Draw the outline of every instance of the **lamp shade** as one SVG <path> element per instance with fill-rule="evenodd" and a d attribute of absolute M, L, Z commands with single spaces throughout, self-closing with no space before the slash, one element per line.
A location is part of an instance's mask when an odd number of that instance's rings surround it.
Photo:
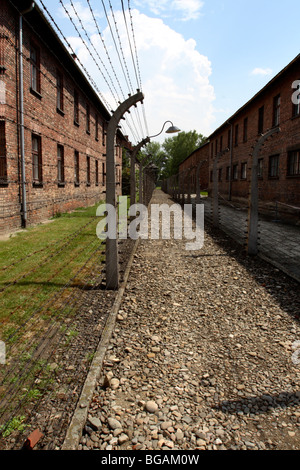
<path fill-rule="evenodd" d="M 180 132 L 180 129 L 173 125 L 167 130 L 166 129 L 166 133 L 168 133 L 168 134 Z"/>

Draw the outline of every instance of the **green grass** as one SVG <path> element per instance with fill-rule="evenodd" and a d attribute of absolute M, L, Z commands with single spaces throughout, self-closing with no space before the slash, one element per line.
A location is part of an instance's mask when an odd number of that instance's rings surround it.
<path fill-rule="evenodd" d="M 101 218 L 95 216 L 98 205 L 88 208 L 80 208 L 71 213 L 60 213 L 50 223 L 37 226 L 18 233 L 6 241 L 0 241 L 0 298 L 1 302 L 0 319 L 0 340 L 5 342 L 7 353 L 6 365 L 0 367 L 0 414 L 4 413 L 0 427 L 0 435 L 4 420 L 7 416 L 6 425 L 1 435 L 5 437 L 15 430 L 20 431 L 24 428 L 23 417 L 10 420 L 14 408 L 21 399 L 25 407 L 38 399 L 53 381 L 53 373 L 48 363 L 48 352 L 51 353 L 51 345 L 46 344 L 50 349 L 41 350 L 41 342 L 47 341 L 53 331 L 59 338 L 63 337 L 66 348 L 76 337 L 77 333 L 74 320 L 78 314 L 78 303 L 85 288 L 94 288 L 95 276 L 100 277 L 104 266 L 105 258 L 104 244 L 97 238 L 96 228 Z"/>
<path fill-rule="evenodd" d="M 91 255 L 102 244 L 96 235 L 96 227 L 99 220 L 96 216 L 97 205 L 86 209 L 81 208 L 71 213 L 61 214 L 50 223 L 29 229 L 20 233 L 6 241 L 0 241 L 0 271 L 1 275 L 0 288 L 1 305 L 0 318 L 0 339 L 8 342 L 10 337 L 14 337 L 14 331 L 27 324 L 37 310 L 66 285 L 70 282 L 69 286 L 64 291 L 63 298 L 69 295 L 76 285 L 80 285 L 82 274 L 88 270 L 89 263 L 81 275 L 75 275 L 87 261 Z M 52 305 L 52 309 L 42 310 L 40 318 L 55 314 L 56 309 Z M 101 251 L 99 251 L 99 262 Z"/>

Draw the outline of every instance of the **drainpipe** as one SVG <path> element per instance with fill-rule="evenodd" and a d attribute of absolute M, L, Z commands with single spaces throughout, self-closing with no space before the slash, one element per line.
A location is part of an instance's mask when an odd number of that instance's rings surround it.
<path fill-rule="evenodd" d="M 26 187 L 26 182 L 25 159 L 25 149 L 24 126 L 24 99 L 23 66 L 23 15 L 32 11 L 35 6 L 34 1 L 29 8 L 20 12 L 19 21 L 19 88 L 20 110 L 20 140 L 21 162 L 21 183 L 22 205 L 21 212 L 22 220 L 22 224 L 23 228 L 26 228 L 27 222 L 27 210 Z"/>

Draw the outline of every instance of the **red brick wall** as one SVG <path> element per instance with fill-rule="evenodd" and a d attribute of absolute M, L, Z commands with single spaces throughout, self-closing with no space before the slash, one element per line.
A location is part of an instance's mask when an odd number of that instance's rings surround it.
<path fill-rule="evenodd" d="M 28 225 L 40 222 L 60 212 L 69 211 L 81 206 L 89 206 L 105 198 L 105 176 L 102 169 L 106 167 L 106 145 L 105 131 L 107 117 L 103 117 L 101 105 L 90 99 L 90 95 L 85 88 L 80 87 L 66 71 L 63 63 L 54 51 L 43 43 L 40 36 L 34 32 L 24 19 L 23 63 L 24 83 L 24 122 L 27 202 L 28 210 Z M 0 77 L 6 88 L 5 105 L 0 105 L 0 119 L 6 120 L 6 144 L 8 183 L 0 185 L 0 214 L 1 222 L 0 231 L 9 231 L 21 227 L 20 204 L 20 153 L 18 133 L 19 118 L 18 114 L 19 104 L 19 76 L 18 63 L 19 59 L 18 26 L 18 17 L 7 3 L 1 6 L 0 14 L 6 36 L 5 43 L 5 70 Z M 40 136 L 42 152 L 42 184 L 36 185 L 33 180 L 32 149 L 32 134 Z M 40 93 L 35 93 L 31 90 L 30 57 L 31 43 L 38 47 L 40 58 Z M 57 149 L 58 143 L 64 150 L 64 180 L 62 185 L 58 183 Z M 63 113 L 57 110 L 57 71 L 63 74 Z M 118 193 L 121 194 L 122 149 L 117 141 L 116 150 Z M 79 125 L 74 124 L 74 90 L 77 90 L 79 98 Z M 79 185 L 75 184 L 75 174 L 74 157 L 75 151 L 79 152 L 80 170 Z M 86 129 L 86 102 L 90 105 L 90 133 Z M 87 180 L 87 156 L 90 156 L 90 184 Z M 96 161 L 98 161 L 98 184 L 96 184 Z M 98 138 L 96 138 L 96 114 L 98 118 Z"/>
<path fill-rule="evenodd" d="M 193 152 L 179 167 L 179 173 L 185 172 L 186 175 L 188 175 L 188 170 L 190 170 L 191 185 L 191 189 L 192 193 L 196 193 L 196 186 L 197 168 L 200 163 L 200 171 L 199 176 L 200 188 L 203 192 L 203 190 L 207 190 L 209 183 L 209 144 L 206 144 L 201 147 Z"/>
<path fill-rule="evenodd" d="M 263 160 L 263 172 L 259 187 L 260 202 L 273 202 L 278 201 L 282 203 L 300 206 L 300 177 L 287 176 L 288 150 L 293 149 L 300 149 L 300 117 L 292 118 L 292 83 L 300 78 L 300 60 L 298 60 L 276 80 L 275 80 L 229 120 L 233 129 L 232 165 L 238 164 L 238 179 L 232 182 L 232 200 L 238 200 L 248 198 L 251 173 L 251 157 L 254 146 L 259 138 L 258 131 L 258 109 L 264 105 L 264 122 L 263 133 L 273 127 L 273 98 L 280 93 L 281 98 L 280 115 L 280 132 L 268 140 L 262 148 L 259 155 Z M 219 191 L 222 196 L 228 199 L 229 195 L 229 181 L 226 181 L 226 169 L 230 164 L 230 151 L 225 152 L 228 145 L 228 132 L 230 126 L 225 124 L 211 135 L 210 154 L 210 173 L 213 167 L 213 160 L 216 155 L 216 141 L 218 145 L 218 151 L 220 151 L 220 140 L 223 136 L 223 154 L 219 160 L 218 168 L 222 168 L 222 177 L 219 183 Z M 269 157 L 279 153 L 279 173 L 278 178 L 270 178 L 269 173 Z M 247 141 L 243 142 L 243 125 L 245 117 L 248 119 L 247 134 Z M 241 179 L 241 166 L 244 161 L 247 165 L 247 172 L 245 181 Z M 239 126 L 238 141 L 236 146 L 235 139 L 235 129 L 237 124 Z M 212 182 L 210 182 L 210 193 L 212 190 Z"/>

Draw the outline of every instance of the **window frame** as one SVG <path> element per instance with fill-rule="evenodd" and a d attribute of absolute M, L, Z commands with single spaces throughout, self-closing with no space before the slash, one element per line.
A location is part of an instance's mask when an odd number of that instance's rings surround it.
<path fill-rule="evenodd" d="M 90 134 L 91 126 L 91 110 L 90 105 L 87 101 L 86 106 L 86 133 L 89 134 Z"/>
<path fill-rule="evenodd" d="M 80 184 L 80 156 L 79 151 L 75 150 L 74 153 L 74 182 L 75 186 L 79 186 Z"/>
<path fill-rule="evenodd" d="M 74 93 L 74 124 L 77 126 L 81 125 L 80 124 L 80 110 L 79 97 L 79 93 L 75 88 Z"/>
<path fill-rule="evenodd" d="M 8 184 L 7 162 L 7 158 L 6 137 L 6 123 L 4 120 L 0 120 L 0 186 L 4 186 Z"/>
<path fill-rule="evenodd" d="M 300 177 L 300 149 L 296 149 L 298 150 L 293 150 L 288 152 L 287 165 L 287 177 L 295 178 Z M 295 172 L 291 172 L 290 170 L 291 164 L 290 160 L 292 156 L 293 157 L 296 156 L 296 165 L 294 162 L 293 165 L 298 167 L 296 171 Z"/>
<path fill-rule="evenodd" d="M 42 143 L 41 136 L 33 133 L 32 136 L 32 165 L 33 169 L 32 173 L 33 183 L 34 186 L 41 186 L 43 183 L 43 171 L 42 164 L 43 166 L 42 155 Z M 37 149 L 34 148 L 34 144 L 35 140 L 37 143 Z"/>
<path fill-rule="evenodd" d="M 41 62 L 40 53 L 40 49 L 34 41 L 31 41 L 30 44 L 30 90 L 35 93 L 39 95 L 41 94 L 41 77 L 40 70 Z M 35 58 L 33 58 L 33 51 L 35 54 Z"/>
<path fill-rule="evenodd" d="M 91 185 L 91 157 L 88 155 L 87 154 L 86 161 L 86 172 L 87 170 L 86 177 L 86 185 L 89 186 Z"/>
<path fill-rule="evenodd" d="M 106 167 L 105 162 L 102 162 L 102 186 L 105 186 L 106 184 Z"/>
<path fill-rule="evenodd" d="M 241 165 L 241 180 L 245 181 L 246 179 L 247 181 L 247 162 L 242 162 Z"/>
<path fill-rule="evenodd" d="M 232 181 L 237 181 L 238 179 L 238 163 L 237 163 L 233 165 L 232 170 Z"/>
<path fill-rule="evenodd" d="M 236 124 L 235 126 L 235 130 L 234 145 L 237 146 L 238 146 L 239 140 L 239 124 Z"/>
<path fill-rule="evenodd" d="M 95 161 L 95 185 L 98 186 L 99 186 L 99 163 L 97 159 Z"/>
<path fill-rule="evenodd" d="M 258 135 L 259 135 L 263 134 L 264 130 L 264 114 L 265 108 L 263 104 L 258 110 Z"/>
<path fill-rule="evenodd" d="M 275 127 L 279 126 L 280 122 L 281 100 L 281 96 L 282 95 L 278 94 L 273 98 L 273 127 Z"/>
<path fill-rule="evenodd" d="M 248 141 L 248 117 L 246 117 L 245 119 L 244 117 L 243 128 L 243 141 L 244 143 Z"/>
<path fill-rule="evenodd" d="M 57 94 L 56 97 L 56 103 L 57 111 L 63 114 L 64 114 L 64 78 L 63 73 L 59 70 L 57 70 L 56 83 Z"/>
<path fill-rule="evenodd" d="M 65 173 L 64 154 L 64 146 L 60 144 L 58 144 L 57 147 L 57 176 L 58 186 L 64 186 L 65 184 Z"/>
<path fill-rule="evenodd" d="M 280 158 L 280 154 L 269 155 L 269 166 L 268 175 L 269 179 L 279 179 L 279 168 Z M 273 163 L 273 159 L 275 162 L 275 158 L 277 162 L 275 166 Z M 276 170 L 275 174 L 273 174 L 273 169 L 275 168 Z"/>

